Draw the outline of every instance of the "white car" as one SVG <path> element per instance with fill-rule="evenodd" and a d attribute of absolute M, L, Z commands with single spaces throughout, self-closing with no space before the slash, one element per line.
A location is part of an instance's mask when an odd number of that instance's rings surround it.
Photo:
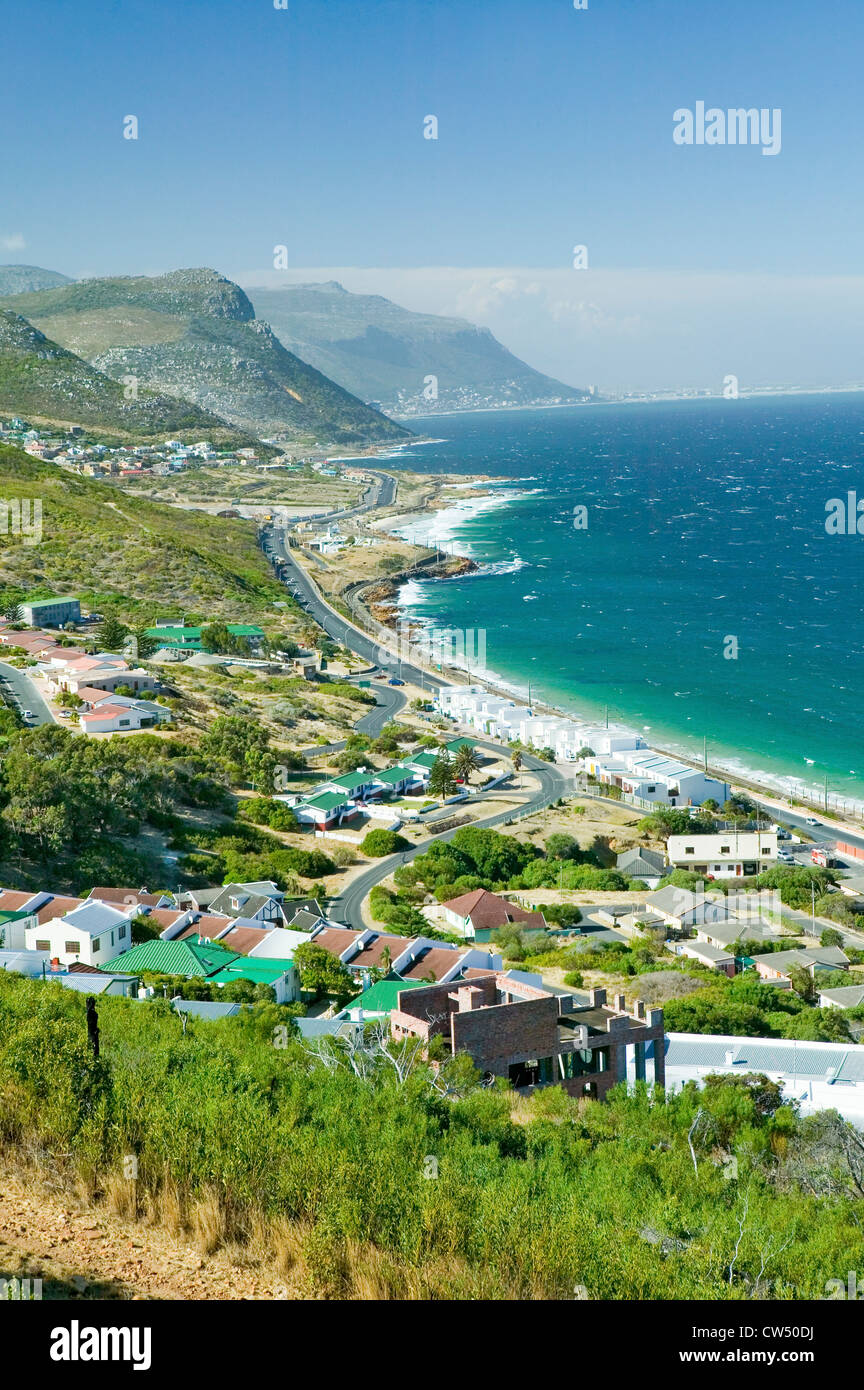
<path fill-rule="evenodd" d="M 813 826 L 817 826 L 821 823 L 816 818 L 812 817 L 808 817 L 805 824 Z"/>
<path fill-rule="evenodd" d="M 33 717 L 33 712 L 28 709 L 23 709 L 23 716 L 25 719 L 29 719 Z"/>

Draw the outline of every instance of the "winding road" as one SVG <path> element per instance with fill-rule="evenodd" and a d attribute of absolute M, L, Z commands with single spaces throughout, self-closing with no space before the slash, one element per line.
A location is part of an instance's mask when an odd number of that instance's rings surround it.
<path fill-rule="evenodd" d="M 23 716 L 24 709 L 32 710 L 32 717 L 28 722 L 32 726 L 54 723 L 53 715 L 38 688 L 32 680 L 24 671 L 0 660 L 0 689 L 8 702 L 18 706 Z"/>

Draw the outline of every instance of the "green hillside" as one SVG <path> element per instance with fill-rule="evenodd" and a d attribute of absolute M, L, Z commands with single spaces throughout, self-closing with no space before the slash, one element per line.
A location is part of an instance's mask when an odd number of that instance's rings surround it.
<path fill-rule="evenodd" d="M 430 412 L 484 405 L 577 402 L 588 394 L 535 371 L 503 347 L 489 331 L 461 319 L 411 312 L 381 296 L 353 294 L 333 281 L 319 284 L 286 285 L 277 289 L 249 288 L 256 312 L 266 318 L 285 346 L 365 400 L 379 400 L 385 410 Z M 438 399 L 431 402 L 424 397 L 424 379 L 431 373 L 438 379 Z"/>
<path fill-rule="evenodd" d="M 0 445 L 0 496 L 7 502 L 16 498 L 42 502 L 42 540 L 35 546 L 12 534 L 0 534 L 0 607 L 25 596 L 36 599 L 69 592 L 90 599 L 98 609 L 111 604 L 121 617 L 144 625 L 173 612 L 185 612 L 189 618 L 227 616 L 233 621 L 267 619 L 271 626 L 283 611 L 273 605 L 286 597 L 256 543 L 254 523 L 235 520 L 230 521 L 128 496 L 106 484 L 88 480 L 34 460 L 17 448 Z"/>
<path fill-rule="evenodd" d="M 0 305 L 23 315 L 56 341 L 114 379 L 130 373 L 152 388 L 180 397 L 256 433 L 317 441 L 323 444 L 394 440 L 406 437 L 406 430 L 366 405 L 285 348 L 267 324 L 255 318 L 254 309 L 242 289 L 211 269 L 181 270 L 157 277 L 116 277 L 75 282 L 51 289 L 0 299 Z"/>
<path fill-rule="evenodd" d="M 119 439 L 192 435 L 237 448 L 254 443 L 254 436 L 231 427 L 216 416 L 186 401 L 141 389 L 136 400 L 124 399 L 124 386 L 59 345 L 17 313 L 0 308 L 0 413 L 22 416 L 33 422 L 63 426 L 80 425 L 95 433 Z"/>

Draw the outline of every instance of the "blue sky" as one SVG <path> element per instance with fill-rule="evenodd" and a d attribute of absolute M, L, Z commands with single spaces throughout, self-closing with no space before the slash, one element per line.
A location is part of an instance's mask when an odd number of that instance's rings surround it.
<path fill-rule="evenodd" d="M 564 0 L 293 0 L 282 11 L 268 0 L 51 0 L 36 7 L 7 7 L 3 23 L 4 78 L 0 260 L 40 264 L 76 275 L 153 271 L 206 263 L 233 275 L 272 269 L 272 246 L 286 244 L 292 268 L 377 268 L 386 294 L 386 272 L 416 268 L 568 271 L 573 243 L 587 244 L 592 271 L 715 275 L 856 276 L 860 261 L 862 112 L 858 95 L 864 22 L 862 0 L 833 0 L 829 8 L 801 0 L 590 0 L 587 12 Z M 750 147 L 678 147 L 672 141 L 673 111 L 703 100 L 710 106 L 782 108 L 782 152 L 773 159 Z M 132 113 L 140 119 L 139 141 L 122 139 L 122 119 Z M 439 140 L 422 139 L 425 115 L 439 117 Z M 416 293 L 427 308 L 434 275 Z M 452 284 L 439 306 L 456 302 Z"/>

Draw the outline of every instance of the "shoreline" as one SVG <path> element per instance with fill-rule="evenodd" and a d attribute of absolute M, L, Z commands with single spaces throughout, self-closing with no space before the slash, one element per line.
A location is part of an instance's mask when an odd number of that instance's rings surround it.
<path fill-rule="evenodd" d="M 451 499 L 442 500 L 441 494 L 447 486 L 443 479 L 426 504 L 407 513 L 373 517 L 374 527 L 420 544 L 411 533 L 429 515 L 429 535 L 448 512 L 453 514 L 449 527 L 445 523 L 441 535 L 441 548 L 448 554 L 475 562 L 474 576 L 497 572 L 494 567 L 505 562 L 485 563 L 464 540 L 454 539 L 452 530 L 489 510 L 496 510 L 528 494 L 517 487 L 520 480 L 482 477 L 461 482 L 463 487 L 478 488 L 477 496 L 465 498 L 462 505 Z M 708 773 L 731 785 L 789 804 L 815 809 L 841 830 L 844 817 L 851 815 L 864 820 L 864 798 L 829 793 L 837 804 L 843 803 L 844 810 L 826 810 L 823 796 L 815 784 L 811 788 L 791 772 L 773 774 L 759 767 L 742 766 L 742 756 L 734 750 L 709 764 Z M 418 578 L 398 582 L 393 608 L 397 624 L 404 624 L 421 663 L 436 675 L 423 644 L 423 632 L 434 628 L 434 622 L 425 622 L 411 611 L 411 601 L 406 592 L 411 586 L 441 581 Z M 496 672 L 475 676 L 464 663 L 450 662 L 447 669 L 461 673 L 473 683 L 507 699 L 526 700 L 528 691 L 515 680 Z M 605 727 L 597 712 L 587 704 L 581 711 L 578 693 L 568 705 L 555 705 L 535 699 L 531 707 L 549 715 L 581 720 L 597 731 Z M 700 770 L 704 765 L 687 746 L 664 748 L 665 736 L 659 744 L 651 743 L 656 751 Z M 611 727 L 639 732 L 629 725 L 617 720 Z M 495 483 L 509 488 L 509 495 L 503 496 L 493 488 Z M 849 830 L 860 830 L 860 826 L 849 820 Z"/>

